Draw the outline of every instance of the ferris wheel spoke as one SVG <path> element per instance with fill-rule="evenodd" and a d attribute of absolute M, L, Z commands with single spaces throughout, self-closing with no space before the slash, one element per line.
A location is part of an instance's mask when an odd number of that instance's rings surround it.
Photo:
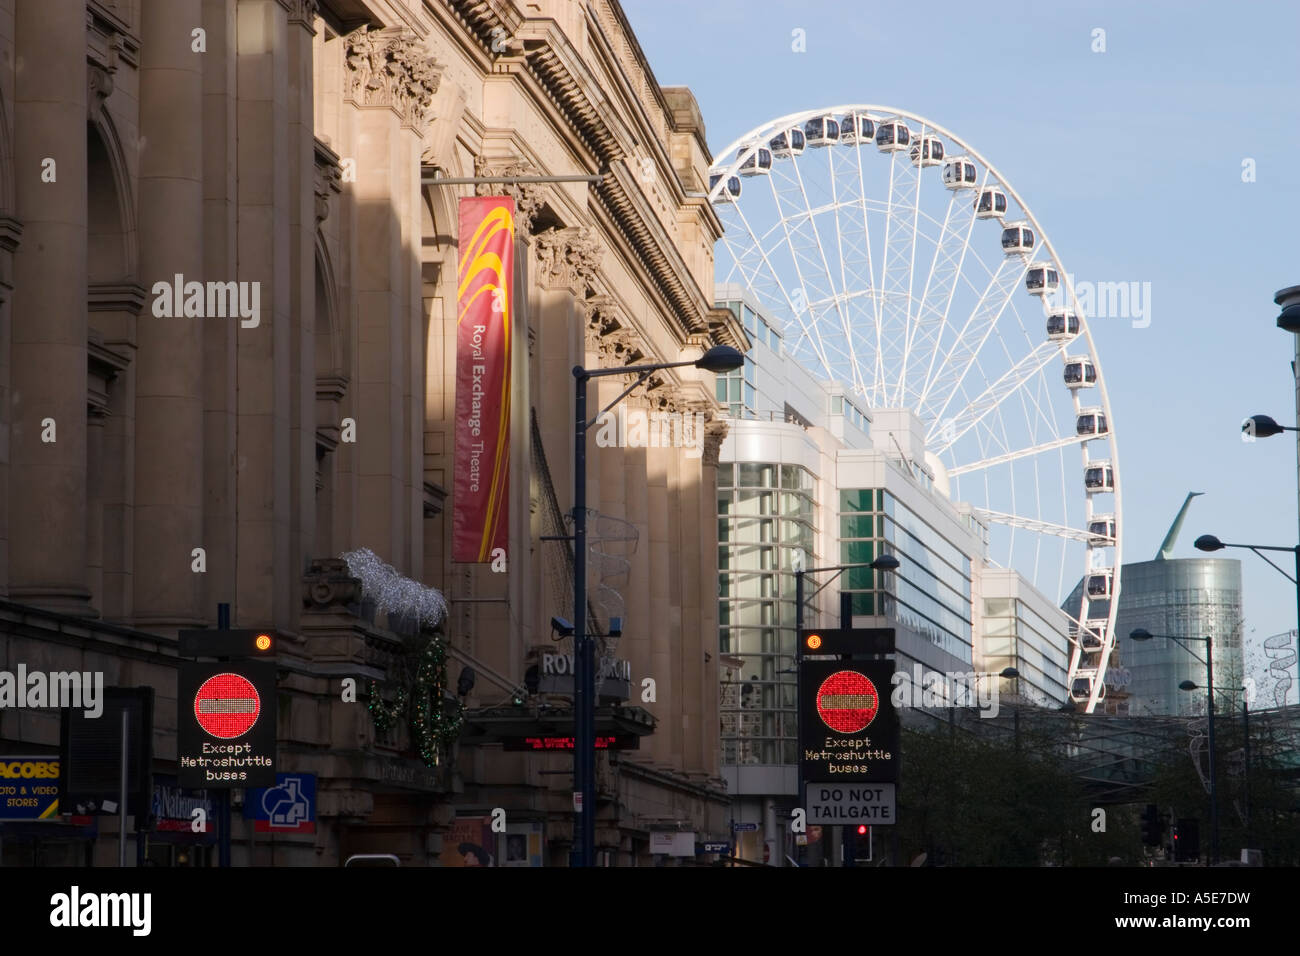
<path fill-rule="evenodd" d="M 876 385 L 872 403 L 882 406 L 889 402 L 887 377 L 889 369 L 900 370 L 905 364 L 905 340 L 910 319 L 917 225 L 919 214 L 920 167 L 913 165 L 905 149 L 891 153 L 891 175 L 881 283 L 883 301 L 876 359 Z"/>
<path fill-rule="evenodd" d="M 972 513 L 982 520 L 994 523 L 1016 527 L 1036 534 L 1056 536 L 1064 539 L 1085 542 L 1091 540 L 1089 533 L 1085 530 L 1037 519 L 980 508 L 972 508 Z"/>
<path fill-rule="evenodd" d="M 945 419 L 932 422 L 928 434 L 933 437 L 935 452 L 941 453 L 957 440 L 971 427 L 1035 377 L 1054 358 L 1063 353 L 1064 345 L 1049 340 L 1040 343 L 955 415 Z"/>
<path fill-rule="evenodd" d="M 852 233 L 841 221 L 841 210 L 850 204 L 852 200 L 842 200 L 839 194 L 839 182 L 835 173 L 835 154 L 832 149 L 827 156 L 835 222 L 836 252 L 840 267 L 840 291 L 835 297 L 835 307 L 844 339 L 844 350 L 850 372 L 852 386 L 859 389 L 862 385 L 860 365 L 856 354 L 847 293 L 851 286 L 849 279 L 849 258 L 846 254 L 845 238 Z"/>
<path fill-rule="evenodd" d="M 942 420 L 956 391 L 970 370 L 976 357 L 983 348 L 1027 270 L 1027 263 L 1016 257 L 1003 259 L 996 272 L 991 278 L 980 301 L 967 320 L 953 345 L 948 351 L 942 367 L 934 379 L 926 385 L 918 404 L 922 421 Z"/>
<path fill-rule="evenodd" d="M 959 475 L 1025 458 L 1059 448 L 1094 440 L 1098 436 L 1088 435 L 1069 436 L 1040 443 L 1036 445 L 1001 454 L 980 461 L 954 467 L 948 470 L 949 475 Z"/>
<path fill-rule="evenodd" d="M 957 201 L 963 191 L 955 190 L 950 198 L 940 236 L 935 245 L 934 253 L 914 320 L 909 329 L 904 355 L 905 362 L 896 399 L 896 404 L 905 405 L 909 403 L 907 366 L 918 351 L 928 355 L 926 378 L 932 370 L 934 357 L 938 352 L 940 333 L 946 323 L 970 242 L 971 231 L 975 220 L 973 202 Z M 924 379 L 909 391 L 919 394 Z"/>
<path fill-rule="evenodd" d="M 810 312 L 802 293 L 798 302 L 794 293 L 785 286 L 766 251 L 759 246 L 758 251 L 765 271 L 776 282 L 783 302 L 802 331 L 795 345 L 796 350 L 804 340 L 808 342 L 809 347 L 828 375 L 833 375 L 833 367 L 825 352 L 821 338 L 815 331 L 815 318 Z M 791 219 L 783 215 L 779 217 L 786 244 L 794 253 L 795 247 L 790 226 Z M 792 263 L 801 289 L 807 289 L 798 255 L 792 255 Z M 776 184 L 779 177 L 769 176 L 775 202 L 779 210 L 781 206 L 781 196 Z M 737 210 L 749 233 L 754 234 L 742 210 Z"/>

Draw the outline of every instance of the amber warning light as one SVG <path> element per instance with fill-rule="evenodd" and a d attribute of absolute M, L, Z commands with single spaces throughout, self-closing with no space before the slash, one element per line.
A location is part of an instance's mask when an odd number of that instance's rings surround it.
<path fill-rule="evenodd" d="M 272 643 L 270 635 L 264 634 L 258 634 L 255 643 L 258 650 L 263 651 L 268 650 Z"/>
<path fill-rule="evenodd" d="M 815 650 L 820 648 L 822 644 L 822 640 L 819 634 L 809 634 L 806 639 L 806 646 L 810 649 Z"/>

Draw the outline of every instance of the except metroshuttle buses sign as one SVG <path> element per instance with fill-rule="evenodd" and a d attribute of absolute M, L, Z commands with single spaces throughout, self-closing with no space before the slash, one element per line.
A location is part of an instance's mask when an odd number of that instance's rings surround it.
<path fill-rule="evenodd" d="M 899 719 L 890 699 L 893 662 L 804 661 L 800 664 L 800 754 L 803 779 L 810 785 L 816 783 L 856 785 L 868 783 L 892 783 L 896 781 L 899 743 Z"/>
<path fill-rule="evenodd" d="M 179 786 L 187 788 L 213 789 L 275 786 L 276 733 L 277 729 L 276 666 L 272 661 L 244 661 L 220 663 L 181 662 L 178 672 L 177 709 L 177 752 Z"/>

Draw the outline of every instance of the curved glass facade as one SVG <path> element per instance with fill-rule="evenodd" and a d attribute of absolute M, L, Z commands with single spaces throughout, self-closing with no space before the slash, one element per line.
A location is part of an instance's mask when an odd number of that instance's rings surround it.
<path fill-rule="evenodd" d="M 1206 666 L 1196 657 L 1205 658 L 1204 636 L 1213 638 L 1216 688 L 1240 687 L 1243 678 L 1241 566 L 1239 560 L 1219 558 L 1189 558 L 1140 562 L 1123 565 L 1116 629 L 1121 664 L 1132 676 L 1127 688 L 1129 713 L 1136 715 L 1204 713 L 1205 708 Z M 1133 642 L 1128 634 L 1141 627 L 1155 635 L 1170 635 L 1183 639 L 1187 649 L 1167 638 L 1158 636 L 1144 642 Z M 1078 587 L 1063 606 L 1067 613 L 1078 613 Z M 1196 683 L 1200 689 L 1190 692 L 1178 689 L 1184 679 Z M 1093 605 L 1093 617 L 1105 616 L 1104 603 Z"/>

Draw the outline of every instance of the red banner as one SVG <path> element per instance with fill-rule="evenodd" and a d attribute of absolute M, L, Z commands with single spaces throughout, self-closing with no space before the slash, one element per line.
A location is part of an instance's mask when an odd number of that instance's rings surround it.
<path fill-rule="evenodd" d="M 453 561 L 483 563 L 491 560 L 494 549 L 506 549 L 508 534 L 508 499 L 511 344 L 513 301 L 514 200 L 508 197 L 473 197 L 459 200 L 459 240 L 457 361 L 453 501 Z"/>

